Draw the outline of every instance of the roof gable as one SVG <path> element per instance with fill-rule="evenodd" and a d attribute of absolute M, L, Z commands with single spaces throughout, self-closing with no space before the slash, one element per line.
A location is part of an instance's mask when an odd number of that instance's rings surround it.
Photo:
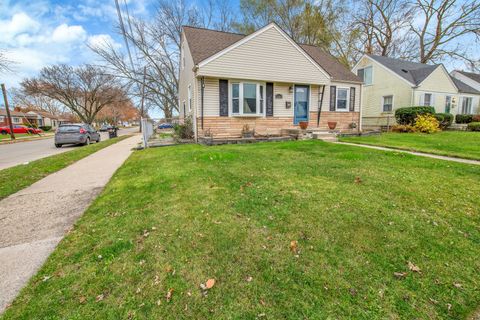
<path fill-rule="evenodd" d="M 199 28 L 188 27 L 184 27 L 184 33 L 189 46 L 195 65 L 203 66 L 232 50 L 244 44 L 271 29 L 275 29 L 283 38 L 312 64 L 312 67 L 317 69 L 325 75 L 335 81 L 343 81 L 361 83 L 361 79 L 347 68 L 337 61 L 337 59 L 327 52 L 315 46 L 299 44 L 295 42 L 279 27 L 276 24 L 272 23 L 247 36 L 240 34 L 223 32 Z"/>
<path fill-rule="evenodd" d="M 453 77 L 451 77 L 452 80 L 460 93 L 461 93 L 480 94 L 480 91 L 477 90 L 468 85 L 460 80 Z"/>

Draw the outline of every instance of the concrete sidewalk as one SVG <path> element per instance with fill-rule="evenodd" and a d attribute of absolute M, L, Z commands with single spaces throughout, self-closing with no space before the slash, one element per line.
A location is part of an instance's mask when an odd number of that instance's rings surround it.
<path fill-rule="evenodd" d="M 406 153 L 418 156 L 426 157 L 430 158 L 443 160 L 461 163 L 469 164 L 480 165 L 480 161 L 468 159 L 452 157 L 433 154 L 406 150 L 395 148 L 391 148 L 371 145 L 355 143 L 343 142 L 335 142 L 336 144 L 340 144 L 353 146 L 366 148 L 378 150 L 387 151 Z"/>
<path fill-rule="evenodd" d="M 94 198 L 98 195 L 114 173 L 130 155 L 132 149 L 140 142 L 141 136 L 137 135 L 105 148 L 75 163 L 68 167 L 50 175 L 28 187 L 0 201 L 0 314 L 13 299 L 20 290 L 37 271 L 67 232 L 88 207 Z"/>

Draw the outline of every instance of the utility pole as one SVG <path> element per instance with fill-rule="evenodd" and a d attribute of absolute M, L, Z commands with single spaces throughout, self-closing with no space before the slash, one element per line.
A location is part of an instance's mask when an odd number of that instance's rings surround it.
<path fill-rule="evenodd" d="M 7 115 L 7 119 L 9 124 L 10 130 L 10 135 L 12 140 L 15 140 L 15 138 L 12 121 L 9 108 L 7 95 L 5 85 L 3 84 L 1 84 L 2 91 L 4 99 L 5 106 Z"/>
<path fill-rule="evenodd" d="M 146 66 L 144 66 L 143 75 L 141 98 L 140 111 L 140 115 L 142 119 L 144 116 L 144 102 L 145 90 L 146 72 Z M 140 132 L 142 132 L 142 126 L 140 122 Z"/>

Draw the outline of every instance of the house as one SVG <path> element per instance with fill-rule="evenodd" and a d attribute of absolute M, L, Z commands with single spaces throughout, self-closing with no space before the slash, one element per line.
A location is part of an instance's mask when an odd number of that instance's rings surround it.
<path fill-rule="evenodd" d="M 59 117 L 48 112 L 41 110 L 33 110 L 25 113 L 27 117 L 28 117 L 32 124 L 36 125 L 38 127 L 52 127 L 52 129 L 56 129 L 61 123 L 65 121 L 66 120 L 63 120 Z"/>
<path fill-rule="evenodd" d="M 479 91 L 480 91 L 480 74 L 462 71 L 456 70 L 452 71 L 452 75 L 454 78 L 459 80 L 471 87 Z"/>
<path fill-rule="evenodd" d="M 397 108 L 413 106 L 434 106 L 437 113 L 466 114 L 473 114 L 479 112 L 480 91 L 476 89 L 459 79 L 452 77 L 443 65 L 429 65 L 381 56 L 367 54 L 362 57 L 353 70 L 363 81 L 362 97 L 363 101 L 362 107 L 362 118 L 363 128 L 370 128 L 394 124 L 394 112 Z"/>
<path fill-rule="evenodd" d="M 327 121 L 336 122 L 338 130 L 347 130 L 360 125 L 361 79 L 338 62 L 333 56 L 314 46 L 298 44 L 273 22 L 249 35 L 224 32 L 187 26 L 183 27 L 181 42 L 179 93 L 180 119 L 192 118 L 196 139 L 208 136 L 215 138 L 240 137 L 243 129 L 246 125 L 258 135 L 279 135 L 282 129 L 299 128 L 299 122 L 308 120 L 308 129 L 327 130 Z"/>
<path fill-rule="evenodd" d="M 12 119 L 12 124 L 17 125 L 21 125 L 26 124 L 28 123 L 23 112 L 11 110 L 10 115 Z M 6 109 L 2 108 L 0 108 L 0 127 L 3 126 L 8 126 L 9 124 Z"/>

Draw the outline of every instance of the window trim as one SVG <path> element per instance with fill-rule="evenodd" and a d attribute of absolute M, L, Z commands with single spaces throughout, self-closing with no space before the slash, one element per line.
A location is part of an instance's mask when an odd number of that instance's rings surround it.
<path fill-rule="evenodd" d="M 350 106 L 350 87 L 341 87 L 337 86 L 336 90 L 335 105 L 335 111 L 338 112 L 349 112 Z M 341 90 L 347 90 L 346 104 L 346 108 L 344 109 L 338 109 L 338 103 L 339 91 Z"/>
<path fill-rule="evenodd" d="M 430 106 L 435 107 L 432 104 L 434 100 L 434 94 L 430 92 L 425 92 L 421 95 L 423 95 L 423 102 L 422 106 Z M 430 104 L 425 104 L 426 99 L 425 98 L 427 94 L 430 95 Z"/>
<path fill-rule="evenodd" d="M 187 96 L 188 100 L 187 107 L 188 105 L 188 112 L 190 113 L 192 109 L 192 104 L 191 106 L 192 99 L 191 84 L 189 84 L 188 87 L 188 92 Z"/>
<path fill-rule="evenodd" d="M 360 68 L 357 69 L 357 76 L 359 70 L 364 70 L 364 77 L 365 79 L 365 70 L 367 69 L 371 69 L 371 83 L 367 84 L 366 82 L 365 84 L 364 78 L 363 80 L 362 78 L 363 86 L 372 86 L 374 81 L 373 66 L 374 65 L 367 65 L 367 66 Z"/>
<path fill-rule="evenodd" d="M 266 82 L 245 80 L 235 80 L 231 79 L 233 80 L 228 80 L 228 102 L 229 114 L 233 117 L 266 117 Z M 244 83 L 256 85 L 256 107 L 257 112 L 255 114 L 243 113 L 243 104 L 244 100 L 243 91 L 243 85 Z M 233 84 L 239 84 L 239 113 L 233 113 Z M 263 99 L 260 99 L 260 86 L 263 86 Z M 260 106 L 261 101 L 263 103 L 263 107 L 261 109 Z M 262 110 L 262 112 L 259 111 Z"/>
<path fill-rule="evenodd" d="M 461 105 L 461 114 L 473 114 L 473 105 L 474 97 L 470 96 L 461 96 L 462 100 Z M 463 103 L 465 100 L 466 99 L 470 99 L 470 112 L 468 113 L 464 113 L 463 107 Z"/>
<path fill-rule="evenodd" d="M 382 113 L 393 113 L 394 107 L 394 95 L 392 94 L 387 94 L 389 95 L 385 95 L 381 97 L 382 104 L 381 102 Z M 385 98 L 388 97 L 392 97 L 391 110 L 389 111 L 385 111 L 385 107 L 384 109 L 385 103 Z"/>
<path fill-rule="evenodd" d="M 12 123 L 17 124 L 21 123 L 21 118 L 19 117 L 12 117 Z"/>

